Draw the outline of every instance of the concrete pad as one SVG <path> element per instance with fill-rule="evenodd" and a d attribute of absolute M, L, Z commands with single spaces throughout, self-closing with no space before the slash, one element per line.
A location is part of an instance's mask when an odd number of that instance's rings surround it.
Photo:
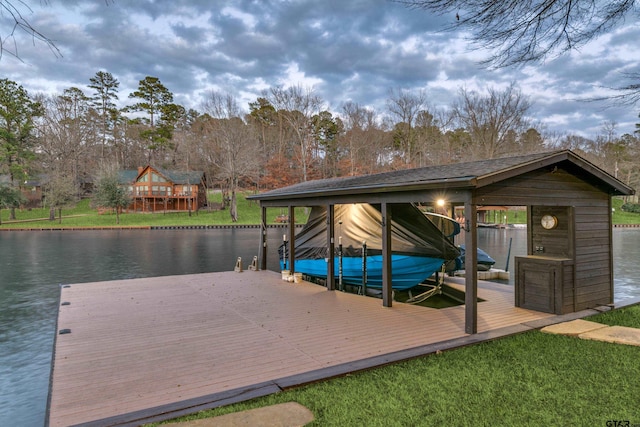
<path fill-rule="evenodd" d="M 166 425 L 172 427 L 296 427 L 303 426 L 314 420 L 314 415 L 308 408 L 296 402 L 286 402 L 288 403 L 279 404 L 210 418 L 198 420 L 167 424 Z"/>
<path fill-rule="evenodd" d="M 542 332 L 554 334 L 560 334 L 573 336 L 577 336 L 592 331 L 608 327 L 606 325 L 595 322 L 578 319 L 571 321 L 550 325 L 541 329 Z"/>
<path fill-rule="evenodd" d="M 604 341 L 613 343 L 640 346 L 640 329 L 621 326 L 610 326 L 612 327 L 603 328 L 590 331 L 579 335 L 579 338 Z"/>

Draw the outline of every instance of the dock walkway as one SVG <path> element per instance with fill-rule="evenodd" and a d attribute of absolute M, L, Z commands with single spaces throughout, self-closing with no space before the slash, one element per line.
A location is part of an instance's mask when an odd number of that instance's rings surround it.
<path fill-rule="evenodd" d="M 282 281 L 280 274 L 268 271 L 244 271 L 160 277 L 77 284 L 61 288 L 58 327 L 54 355 L 48 416 L 49 426 L 82 425 L 138 425 L 276 392 L 286 388 L 359 370 L 542 326 L 556 316 L 514 307 L 512 287 L 495 283 L 479 282 L 478 335 L 467 335 L 464 331 L 465 306 L 437 309 L 398 303 L 386 309 L 379 299 L 332 291 L 310 283 L 290 283 Z M 447 278 L 448 285 L 462 287 L 463 279 Z"/>

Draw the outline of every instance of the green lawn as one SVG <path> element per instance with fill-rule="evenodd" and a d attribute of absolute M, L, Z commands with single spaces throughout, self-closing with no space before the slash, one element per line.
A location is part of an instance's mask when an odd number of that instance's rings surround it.
<path fill-rule="evenodd" d="M 90 199 L 80 201 L 74 208 L 62 209 L 63 218 L 61 224 L 57 217 L 55 221 L 48 221 L 49 213 L 48 208 L 41 208 L 29 210 L 17 210 L 17 222 L 8 223 L 9 211 L 4 209 L 0 212 L 1 228 L 18 228 L 27 227 L 36 228 L 59 227 L 95 227 L 116 226 L 116 219 L 115 214 L 105 214 L 99 215 L 96 210 L 90 207 Z M 213 211 L 201 210 L 190 215 L 186 212 L 174 213 L 123 213 L 120 218 L 120 226 L 146 226 L 215 225 L 232 224 L 228 210 Z M 251 193 L 238 193 L 238 224 L 259 224 L 261 220 L 261 210 L 258 203 L 249 201 L 244 198 Z M 640 213 L 623 212 L 620 207 L 623 203 L 621 199 L 613 198 L 613 224 L 640 224 Z M 526 223 L 526 211 L 519 211 L 509 210 L 508 215 L 508 223 Z M 274 223 L 277 216 L 287 214 L 287 208 L 269 208 L 267 213 L 268 223 Z M 296 208 L 296 223 L 305 223 L 309 210 L 302 208 Z M 221 199 L 221 193 L 210 193 L 210 201 L 219 203 Z"/>
<path fill-rule="evenodd" d="M 182 421 L 210 417 L 294 400 L 309 408 L 316 416 L 312 426 L 434 426 L 438 425 L 475 426 L 530 426 L 553 425 L 580 426 L 605 426 L 608 420 L 630 420 L 631 425 L 640 423 L 640 397 L 637 392 L 640 375 L 640 348 L 532 331 L 498 340 L 444 352 L 311 385 L 181 418 Z M 601 323 L 640 327 L 640 305 L 588 318 Z"/>
<path fill-rule="evenodd" d="M 25 227 L 34 228 L 59 227 L 95 227 L 116 226 L 116 215 L 112 213 L 100 214 L 90 206 L 90 200 L 86 199 L 81 201 L 71 208 L 62 209 L 63 218 L 60 223 L 57 210 L 55 221 L 48 221 L 49 213 L 48 208 L 40 208 L 28 210 L 17 210 L 17 222 L 7 223 L 9 216 L 9 211 L 5 209 L 0 212 L 2 223 L 1 228 L 21 228 Z M 211 211 L 205 209 L 196 212 L 188 213 L 189 212 L 124 213 L 120 215 L 120 226 L 141 226 L 214 225 L 232 224 L 228 209 L 223 210 Z M 245 200 L 246 193 L 239 193 L 238 198 L 238 224 L 261 224 L 261 210 L 258 203 Z M 275 208 L 268 208 L 267 213 L 268 222 L 273 223 L 278 215 L 287 214 L 287 209 Z M 296 209 L 296 223 L 305 223 L 308 214 L 304 209 Z M 209 198 L 215 202 L 220 202 L 220 193 L 214 193 Z"/>

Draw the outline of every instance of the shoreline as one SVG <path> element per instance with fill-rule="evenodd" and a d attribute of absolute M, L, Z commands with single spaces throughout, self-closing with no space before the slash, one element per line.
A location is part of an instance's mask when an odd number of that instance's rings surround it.
<path fill-rule="evenodd" d="M 158 226 L 154 225 L 136 226 L 101 226 L 59 227 L 35 227 L 3 228 L 0 225 L 0 232 L 25 231 L 83 231 L 106 230 L 174 230 L 197 229 L 246 229 L 253 228 L 258 229 L 262 226 L 258 224 L 218 224 L 216 225 L 166 225 Z M 611 228 L 640 228 L 640 224 L 613 224 Z M 289 224 L 268 224 L 266 228 L 287 228 Z M 296 224 L 296 227 L 300 227 L 304 224 Z"/>
<path fill-rule="evenodd" d="M 14 231 L 82 231 L 105 230 L 173 230 L 196 229 L 236 229 L 234 228 L 246 229 L 251 228 L 258 229 L 262 226 L 258 224 L 220 224 L 216 225 L 186 225 L 164 226 L 154 226 L 150 225 L 142 226 L 99 226 L 73 227 L 31 227 L 9 228 L 0 228 L 0 232 L 5 231 L 9 232 Z M 287 228 L 289 224 L 268 224 L 266 228 Z M 304 224 L 296 224 L 296 227 L 300 227 Z"/>

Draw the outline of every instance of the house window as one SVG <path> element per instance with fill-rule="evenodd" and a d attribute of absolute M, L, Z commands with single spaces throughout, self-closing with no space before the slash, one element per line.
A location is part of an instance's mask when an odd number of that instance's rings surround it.
<path fill-rule="evenodd" d="M 164 181 L 158 174 L 154 173 L 152 173 L 152 181 L 155 182 L 164 182 Z"/>

